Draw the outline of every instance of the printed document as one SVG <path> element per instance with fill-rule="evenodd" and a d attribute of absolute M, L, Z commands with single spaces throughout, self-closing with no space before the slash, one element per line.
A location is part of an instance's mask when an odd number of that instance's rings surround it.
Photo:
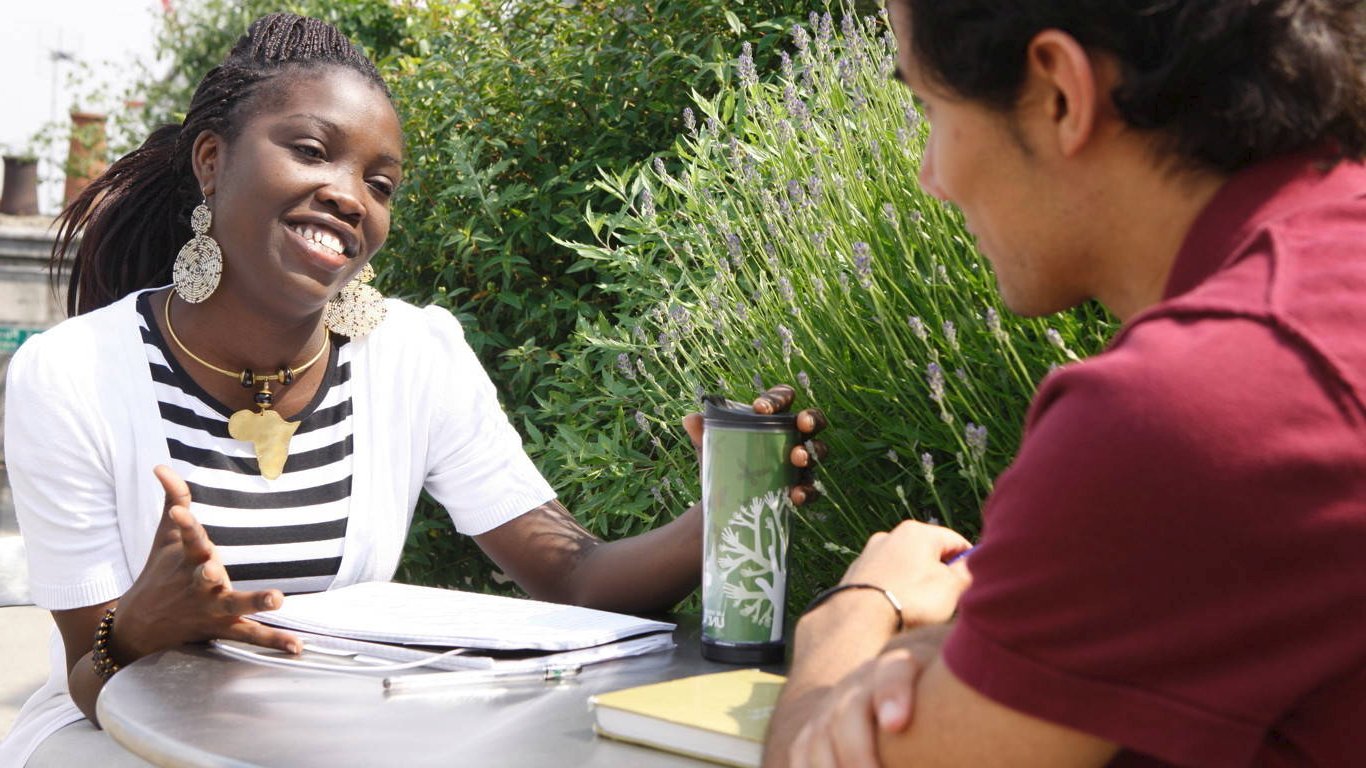
<path fill-rule="evenodd" d="M 491 595 L 386 582 L 368 582 L 318 593 L 286 596 L 281 609 L 255 614 L 250 617 L 263 623 L 304 632 L 385 643 L 505 650 L 564 651 L 591 647 L 650 632 L 672 632 L 674 624 L 581 607 Z"/>

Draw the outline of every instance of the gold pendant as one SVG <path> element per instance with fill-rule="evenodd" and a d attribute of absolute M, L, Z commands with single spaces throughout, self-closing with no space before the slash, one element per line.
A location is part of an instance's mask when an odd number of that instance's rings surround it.
<path fill-rule="evenodd" d="M 270 480 L 278 478 L 282 472 L 288 456 L 289 441 L 299 426 L 299 422 L 287 422 L 276 412 L 268 409 L 256 412 L 244 409 L 233 414 L 228 423 L 229 433 L 235 439 L 253 443 L 261 475 Z"/>

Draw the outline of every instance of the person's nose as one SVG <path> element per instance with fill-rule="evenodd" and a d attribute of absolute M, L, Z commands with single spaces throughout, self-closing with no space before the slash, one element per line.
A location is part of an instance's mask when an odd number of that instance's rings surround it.
<path fill-rule="evenodd" d="M 367 214 L 363 198 L 365 182 L 361 175 L 348 172 L 340 172 L 320 188 L 317 194 L 319 200 L 335 210 L 339 216 L 357 224 Z"/>

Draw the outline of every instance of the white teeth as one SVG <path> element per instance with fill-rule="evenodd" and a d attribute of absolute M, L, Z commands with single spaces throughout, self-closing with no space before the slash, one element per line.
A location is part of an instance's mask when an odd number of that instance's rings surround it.
<path fill-rule="evenodd" d="M 344 246 L 340 238 L 328 230 L 312 225 L 292 225 L 291 228 L 303 238 L 328 249 L 338 254 L 344 254 Z"/>

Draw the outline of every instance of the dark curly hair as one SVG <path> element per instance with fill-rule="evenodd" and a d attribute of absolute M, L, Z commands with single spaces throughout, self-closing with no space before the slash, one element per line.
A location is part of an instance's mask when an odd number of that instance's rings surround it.
<path fill-rule="evenodd" d="M 372 62 L 344 35 L 325 21 L 279 12 L 255 19 L 222 63 L 208 72 L 198 85 L 182 124 L 159 126 L 140 147 L 116 161 L 59 215 L 50 268 L 56 284 L 71 251 L 67 312 L 78 315 L 106 305 L 134 291 L 168 283 L 174 258 L 180 246 L 192 237 L 188 216 L 201 197 L 190 156 L 198 134 L 210 130 L 230 141 L 237 136 L 247 117 L 266 100 L 280 97 L 297 77 L 321 67 L 342 67 L 358 73 L 390 98 L 389 90 Z"/>
<path fill-rule="evenodd" d="M 1196 164 L 1230 172 L 1263 159 L 1317 145 L 1330 145 L 1342 158 L 1361 159 L 1366 152 L 1366 1 L 1346 0 L 888 0 L 910 8 L 912 51 L 928 77 L 951 92 L 1005 111 L 1015 106 L 1023 83 L 1027 45 L 1038 32 L 1051 28 L 1067 32 L 1086 48 L 1114 54 L 1121 68 L 1121 82 L 1111 96 L 1122 117 L 1136 128 L 1151 130 L 1166 138 L 1162 148 Z"/>

